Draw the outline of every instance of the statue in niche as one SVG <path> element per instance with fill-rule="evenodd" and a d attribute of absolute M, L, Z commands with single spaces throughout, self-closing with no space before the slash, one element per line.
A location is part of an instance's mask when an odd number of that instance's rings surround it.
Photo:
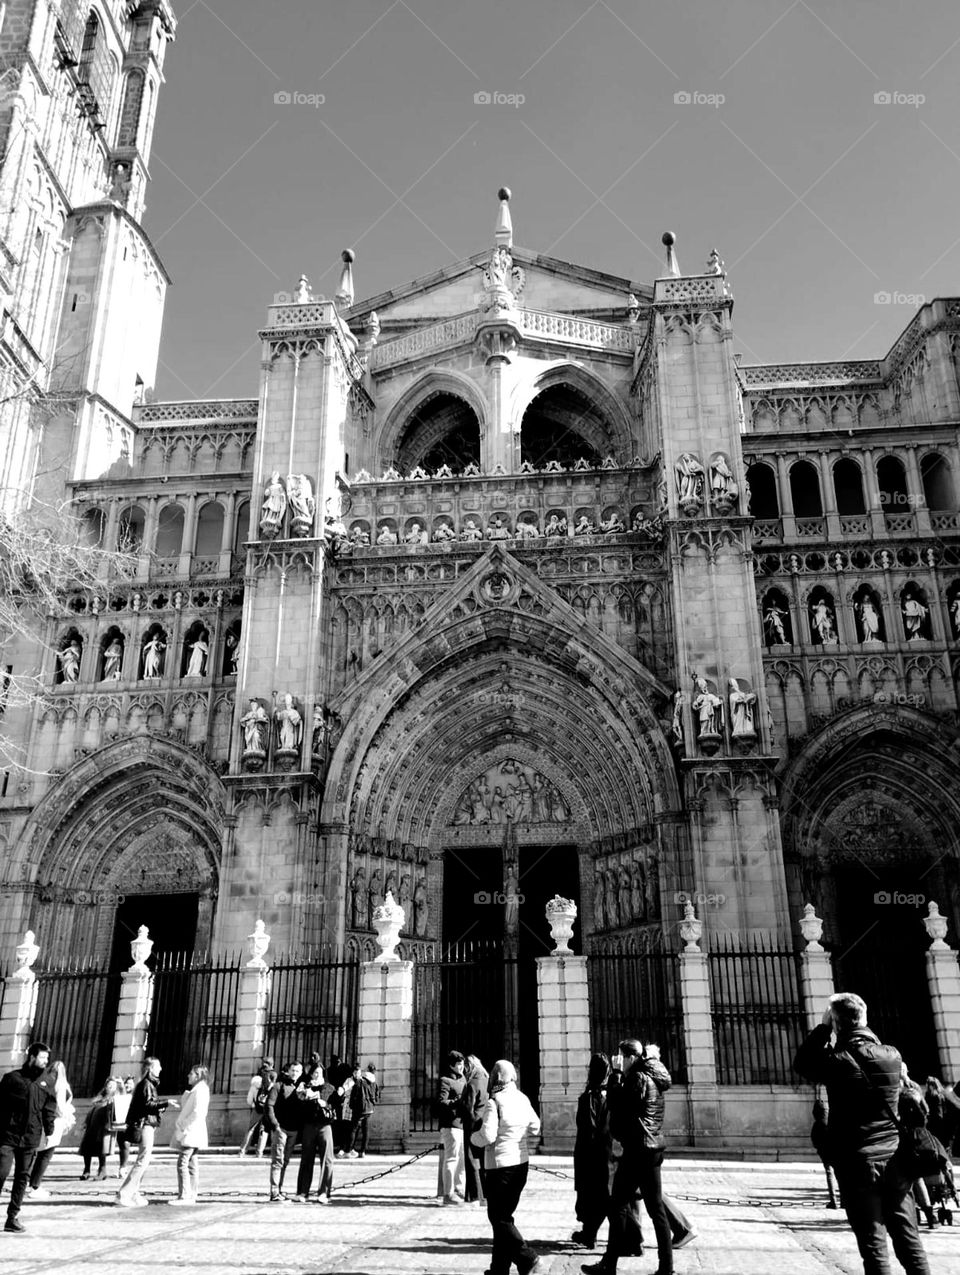
<path fill-rule="evenodd" d="M 506 866 L 504 884 L 505 906 L 504 924 L 505 934 L 509 937 L 516 937 L 519 927 L 519 883 L 516 863 L 510 860 Z"/>
<path fill-rule="evenodd" d="M 660 908 L 659 885 L 658 864 L 656 858 L 651 858 L 646 864 L 646 919 L 653 920 L 660 917 Z"/>
<path fill-rule="evenodd" d="M 397 873 L 391 865 L 384 881 L 384 896 L 392 895 L 395 901 L 398 893 Z"/>
<path fill-rule="evenodd" d="M 350 530 L 348 536 L 350 543 L 356 547 L 365 547 L 370 545 L 370 533 L 357 523 Z"/>
<path fill-rule="evenodd" d="M 863 643 L 880 643 L 880 618 L 873 601 L 868 594 L 857 604 L 857 612 L 861 627 Z"/>
<path fill-rule="evenodd" d="M 493 519 L 486 532 L 486 539 L 494 541 L 512 539 L 509 527 L 505 525 L 501 517 L 497 515 Z"/>
<path fill-rule="evenodd" d="M 383 904 L 384 895 L 381 883 L 382 877 L 381 871 L 378 867 L 371 874 L 368 886 L 368 928 L 374 929 L 373 918 L 375 910 Z"/>
<path fill-rule="evenodd" d="M 82 652 L 82 646 L 79 640 L 74 636 L 58 654 L 58 659 L 60 663 L 62 679 L 63 683 L 76 683 L 79 679 L 79 675 Z"/>
<path fill-rule="evenodd" d="M 323 756 L 326 733 L 326 727 L 322 706 L 316 705 L 313 711 L 313 720 L 311 749 L 314 756 Z"/>
<path fill-rule="evenodd" d="M 232 632 L 228 632 L 225 642 L 228 654 L 226 672 L 228 676 L 237 676 L 240 650 L 239 633 Z"/>
<path fill-rule="evenodd" d="M 837 641 L 834 612 L 825 599 L 821 598 L 811 606 L 811 623 L 816 637 L 821 645 L 835 645 Z"/>
<path fill-rule="evenodd" d="M 681 747 L 683 744 L 683 720 L 682 715 L 684 703 L 684 694 L 679 690 L 674 694 L 673 705 L 672 732 L 675 743 Z"/>
<path fill-rule="evenodd" d="M 357 868 L 351 883 L 351 912 L 352 924 L 354 928 L 360 928 L 364 926 L 367 918 L 366 912 L 367 906 L 365 873 L 362 866 Z"/>
<path fill-rule="evenodd" d="M 443 543 L 456 540 L 456 533 L 451 525 L 445 521 L 438 524 L 433 533 L 433 542 Z"/>
<path fill-rule="evenodd" d="M 460 533 L 460 537 L 461 541 L 469 542 L 482 540 L 483 534 L 480 528 L 472 518 L 468 518 L 465 523 L 464 527 Z"/>
<path fill-rule="evenodd" d="M 929 613 L 929 608 L 911 593 L 906 595 L 903 599 L 901 607 L 903 618 L 905 634 L 909 641 L 924 640 L 924 631 Z"/>
<path fill-rule="evenodd" d="M 527 540 L 538 539 L 540 535 L 539 531 L 534 523 L 525 521 L 521 519 L 517 521 L 516 536 L 517 540 Z"/>
<path fill-rule="evenodd" d="M 392 530 L 388 524 L 384 524 L 378 533 L 376 541 L 377 545 L 396 545 L 398 542 L 397 534 Z"/>
<path fill-rule="evenodd" d="M 412 932 L 414 919 L 411 895 L 411 883 L 409 873 L 404 873 L 401 877 L 397 902 L 403 908 L 404 916 L 403 930 L 408 933 Z"/>
<path fill-rule="evenodd" d="M 208 637 L 206 630 L 201 631 L 191 646 L 191 650 L 185 676 L 190 677 L 202 677 L 206 670 L 206 664 L 209 650 Z"/>
<path fill-rule="evenodd" d="M 737 679 L 731 677 L 728 682 L 729 690 L 729 706 L 731 722 L 731 732 L 733 737 L 754 737 L 756 733 L 755 714 L 757 695 L 752 692 L 746 692 L 742 690 Z"/>
<path fill-rule="evenodd" d="M 285 693 L 282 706 L 276 709 L 274 715 L 277 730 L 279 749 L 286 751 L 296 751 L 299 746 L 302 735 L 302 717 L 295 705 L 293 696 Z"/>
<path fill-rule="evenodd" d="M 566 517 L 561 515 L 551 514 L 547 522 L 544 533 L 548 537 L 554 537 L 567 536 L 568 526 Z"/>
<path fill-rule="evenodd" d="M 280 475 L 279 471 L 274 471 L 264 488 L 264 497 L 260 520 L 260 529 L 264 538 L 271 539 L 276 537 L 280 530 L 287 505 L 287 496 Z"/>
<path fill-rule="evenodd" d="M 425 543 L 425 533 L 418 522 L 413 522 L 409 530 L 404 536 L 404 543 L 414 545 Z"/>
<path fill-rule="evenodd" d="M 606 928 L 605 893 L 605 885 L 602 869 L 596 868 L 594 884 L 594 922 L 596 931 L 600 931 Z"/>
<path fill-rule="evenodd" d="M 262 705 L 255 699 L 250 699 L 248 711 L 241 717 L 240 721 L 244 736 L 244 752 L 266 752 L 267 734 L 269 719 Z"/>
<path fill-rule="evenodd" d="M 644 865 L 642 859 L 634 861 L 631 886 L 631 909 L 634 920 L 645 919 L 645 896 L 646 886 Z"/>
<path fill-rule="evenodd" d="M 416 882 L 413 895 L 414 931 L 417 937 L 424 937 L 427 931 L 428 917 L 428 894 L 424 877 L 419 877 Z"/>
<path fill-rule="evenodd" d="M 714 506 L 721 512 L 726 512 L 735 506 L 739 490 L 727 457 L 724 453 L 718 452 L 712 458 L 710 464 L 710 479 L 711 495 Z"/>
<path fill-rule="evenodd" d="M 621 919 L 619 913 L 616 876 L 614 870 L 610 869 L 604 873 L 605 889 L 605 902 L 608 928 L 616 928 L 620 923 Z"/>
<path fill-rule="evenodd" d="M 600 527 L 600 531 L 604 534 L 620 533 L 625 531 L 625 525 L 617 512 L 615 510 L 606 521 L 601 518 Z"/>
<path fill-rule="evenodd" d="M 143 664 L 143 679 L 149 679 L 158 678 L 162 675 L 166 645 L 159 633 L 154 633 L 150 640 L 144 644 L 142 652 Z"/>
<path fill-rule="evenodd" d="M 632 884 L 629 871 L 626 865 L 621 865 L 618 874 L 619 909 L 621 920 L 624 924 L 633 917 L 632 896 Z"/>
<path fill-rule="evenodd" d="M 574 528 L 574 535 L 577 536 L 596 534 L 597 528 L 593 521 L 584 514 L 580 516 Z"/>
<path fill-rule="evenodd" d="M 704 467 L 696 456 L 688 452 L 680 454 L 675 466 L 676 481 L 679 505 L 687 514 L 698 511 L 703 501 L 705 474 Z"/>
<path fill-rule="evenodd" d="M 711 735 L 715 736 L 722 734 L 723 716 L 723 700 L 712 691 L 704 678 L 695 675 L 694 679 L 696 692 L 692 700 L 692 707 L 699 717 L 699 725 L 698 738 Z"/>
<path fill-rule="evenodd" d="M 768 644 L 789 644 L 789 640 L 783 620 L 789 619 L 788 612 L 782 609 L 774 599 L 768 603 L 763 616 L 764 626 Z"/>
<path fill-rule="evenodd" d="M 960 637 L 960 594 L 957 594 L 950 605 L 950 612 L 953 629 L 954 637 Z"/>
<path fill-rule="evenodd" d="M 316 509 L 316 502 L 314 497 L 310 478 L 304 474 L 289 474 L 287 478 L 287 496 L 291 510 L 292 520 L 291 530 L 296 537 L 309 536 L 312 531 Z"/>
<path fill-rule="evenodd" d="M 118 637 L 114 637 L 104 650 L 103 657 L 103 681 L 120 680 L 124 648 L 123 641 Z"/>

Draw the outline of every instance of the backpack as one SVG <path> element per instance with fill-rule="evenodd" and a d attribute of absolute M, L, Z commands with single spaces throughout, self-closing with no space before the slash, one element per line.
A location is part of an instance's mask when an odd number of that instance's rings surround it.
<path fill-rule="evenodd" d="M 267 1100 L 271 1089 L 276 1078 L 276 1073 L 266 1072 L 261 1075 L 260 1082 L 260 1086 L 254 1100 L 254 1106 L 257 1111 L 264 1111 L 267 1105 Z"/>

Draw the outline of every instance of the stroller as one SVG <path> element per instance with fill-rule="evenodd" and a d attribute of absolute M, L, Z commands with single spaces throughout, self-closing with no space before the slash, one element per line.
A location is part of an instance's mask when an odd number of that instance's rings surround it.
<path fill-rule="evenodd" d="M 932 1229 L 938 1224 L 953 1226 L 953 1212 L 948 1206 L 951 1201 L 960 1208 L 955 1187 L 952 1163 L 946 1150 L 937 1138 L 924 1127 L 914 1133 L 916 1147 L 929 1170 L 914 1182 L 913 1192 L 918 1214 L 918 1225 L 921 1219 L 921 1214 L 926 1216 L 928 1227 Z"/>

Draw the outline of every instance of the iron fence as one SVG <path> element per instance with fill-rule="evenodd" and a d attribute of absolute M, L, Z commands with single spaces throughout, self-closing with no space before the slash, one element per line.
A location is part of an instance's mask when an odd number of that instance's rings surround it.
<path fill-rule="evenodd" d="M 612 1056 L 620 1039 L 635 1038 L 660 1045 L 662 1061 L 676 1083 L 686 1082 L 686 1071 L 679 975 L 679 958 L 675 953 L 611 954 L 592 954 L 587 961 L 590 995 L 591 1034 L 592 1048 Z"/>
<path fill-rule="evenodd" d="M 110 1072 L 116 1016 L 120 992 L 120 975 L 98 967 L 81 969 L 54 969 L 38 972 L 37 1000 L 31 1039 L 50 1045 L 52 1060 L 62 1059 L 73 1093 L 79 1097 L 89 1097 L 97 1092 Z"/>
<path fill-rule="evenodd" d="M 357 960 L 345 960 L 340 956 L 326 956 L 307 961 L 275 963 L 270 970 L 270 990 L 266 1010 L 264 1054 L 273 1058 L 278 1067 L 291 1060 L 305 1060 L 316 1050 L 325 1067 L 334 1054 L 347 1061 L 355 1060 L 358 1042 L 360 966 Z"/>
<path fill-rule="evenodd" d="M 210 1069 L 208 1081 L 213 1092 L 228 1092 L 230 1088 L 241 970 L 239 962 L 194 965 L 189 953 L 160 953 L 154 973 L 153 997 L 146 1050 L 160 1059 L 163 1068 L 165 1089 L 172 1090 L 185 1083 L 190 1066 L 201 1062 Z"/>
<path fill-rule="evenodd" d="M 760 947 L 744 951 L 728 946 L 708 953 L 717 1078 L 720 1085 L 799 1084 L 799 1078 L 792 1068 L 793 1057 L 806 1032 L 800 977 L 800 955 L 794 951 Z"/>

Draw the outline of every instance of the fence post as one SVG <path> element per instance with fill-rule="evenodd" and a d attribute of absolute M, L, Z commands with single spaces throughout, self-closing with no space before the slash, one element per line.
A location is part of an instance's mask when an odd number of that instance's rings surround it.
<path fill-rule="evenodd" d="M 820 943 L 824 923 L 816 916 L 813 904 L 805 904 L 799 926 L 807 945 L 801 954 L 800 979 L 807 1030 L 812 1031 L 821 1021 L 826 1003 L 835 990 L 831 959 Z"/>
<path fill-rule="evenodd" d="M 922 920 L 932 941 L 926 955 L 926 968 L 940 1061 L 940 1075 L 953 1078 L 960 1072 L 960 970 L 957 953 L 946 944 L 947 920 L 940 915 L 938 904 L 930 902 L 928 906 L 928 916 Z"/>
<path fill-rule="evenodd" d="M 703 924 L 697 919 L 693 905 L 688 901 L 685 906 L 684 918 L 680 925 L 680 935 L 686 945 L 680 954 L 680 983 L 685 1053 L 687 1066 L 689 1118 L 689 1136 L 692 1144 L 719 1137 L 721 1130 L 720 1110 L 712 1016 L 712 1006 L 708 957 L 699 947 Z"/>
<path fill-rule="evenodd" d="M 543 1151 L 548 1154 L 569 1154 L 575 1139 L 577 1101 L 584 1084 L 590 1053 L 590 1032 L 587 957 L 570 953 L 568 944 L 577 910 L 573 901 L 556 897 L 546 904 L 545 912 L 556 947 L 550 956 L 536 958 L 540 1065 L 540 1095 Z"/>
<path fill-rule="evenodd" d="M 140 926 L 137 936 L 130 944 L 133 965 L 121 974 L 121 987 L 115 1032 L 111 1070 L 114 1075 L 126 1075 L 131 1066 L 138 1069 L 143 1061 L 152 1008 L 154 980 L 152 973 L 145 963 L 151 953 L 153 945 L 147 926 Z"/>
<path fill-rule="evenodd" d="M 374 911 L 374 923 L 377 929 L 381 955 L 373 961 L 361 963 L 358 1026 L 358 1054 L 361 1065 L 373 1060 L 381 1080 L 381 1100 L 370 1126 L 374 1147 L 379 1151 L 404 1150 L 409 1132 L 411 1089 L 413 1000 L 413 961 L 399 959 L 395 951 L 403 912 L 388 893 L 385 903 Z"/>
<path fill-rule="evenodd" d="M 14 1068 L 21 1066 L 24 1061 L 35 1016 L 39 986 L 37 976 L 32 967 L 40 951 L 33 931 L 27 931 L 23 941 L 16 949 L 17 968 L 5 981 L 2 1008 L 0 1012 L 0 1066 Z"/>
<path fill-rule="evenodd" d="M 232 1075 L 230 1084 L 231 1108 L 235 1108 L 238 1095 L 244 1104 L 237 1118 L 238 1127 L 249 1115 L 246 1106 L 246 1097 L 251 1081 L 261 1064 L 265 1039 L 266 1011 L 271 989 L 271 974 L 264 959 L 271 937 L 266 933 L 264 922 L 258 919 L 252 934 L 247 937 L 249 960 L 240 972 L 236 1009 Z M 274 1061 L 278 1069 L 286 1060 L 277 1058 Z"/>

